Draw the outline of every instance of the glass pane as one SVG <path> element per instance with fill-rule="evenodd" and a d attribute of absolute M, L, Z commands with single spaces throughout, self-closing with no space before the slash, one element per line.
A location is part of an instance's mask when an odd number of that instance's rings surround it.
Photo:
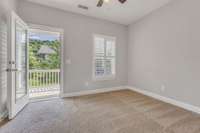
<path fill-rule="evenodd" d="M 96 37 L 95 38 L 95 52 L 96 56 L 104 56 L 104 38 Z"/>
<path fill-rule="evenodd" d="M 106 43 L 106 56 L 115 56 L 115 42 L 111 40 L 107 40 Z"/>
<path fill-rule="evenodd" d="M 107 58 L 105 61 L 105 75 L 110 76 L 115 74 L 115 59 L 113 58 Z"/>
<path fill-rule="evenodd" d="M 27 34 L 26 30 L 17 23 L 16 24 L 16 46 L 15 44 L 16 48 L 16 67 L 18 71 L 16 73 L 16 101 L 26 95 L 27 92 L 26 87 L 26 40 Z"/>

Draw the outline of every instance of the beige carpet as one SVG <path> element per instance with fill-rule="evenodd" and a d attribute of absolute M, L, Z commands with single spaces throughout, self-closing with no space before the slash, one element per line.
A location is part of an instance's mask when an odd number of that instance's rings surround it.
<path fill-rule="evenodd" d="M 156 100 L 137 93 L 130 91 L 121 91 L 91 95 L 71 98 L 65 99 L 56 99 L 49 101 L 38 102 L 29 104 L 14 120 L 4 123 L 0 128 L 0 133 L 200 133 L 200 115 L 195 114 L 165 103 Z"/>

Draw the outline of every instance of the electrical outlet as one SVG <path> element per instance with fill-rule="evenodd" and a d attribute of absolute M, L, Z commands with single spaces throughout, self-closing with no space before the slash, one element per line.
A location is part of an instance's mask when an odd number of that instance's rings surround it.
<path fill-rule="evenodd" d="M 165 86 L 163 84 L 161 87 L 161 91 L 164 92 L 165 90 Z"/>

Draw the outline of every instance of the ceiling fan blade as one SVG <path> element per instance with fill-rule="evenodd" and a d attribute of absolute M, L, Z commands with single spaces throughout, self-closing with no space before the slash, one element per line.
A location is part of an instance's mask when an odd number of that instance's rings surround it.
<path fill-rule="evenodd" d="M 99 0 L 98 5 L 97 3 L 97 7 L 102 7 L 102 6 L 104 2 L 104 0 Z"/>
<path fill-rule="evenodd" d="M 125 4 L 126 0 L 119 0 L 119 2 L 123 4 L 124 2 Z"/>

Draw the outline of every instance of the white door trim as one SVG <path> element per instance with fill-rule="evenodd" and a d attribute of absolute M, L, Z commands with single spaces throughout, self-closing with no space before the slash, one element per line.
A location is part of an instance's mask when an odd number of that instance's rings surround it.
<path fill-rule="evenodd" d="M 33 29 L 44 30 L 50 32 L 55 32 L 60 33 L 60 37 L 61 47 L 60 51 L 61 51 L 60 55 L 61 59 L 60 74 L 60 93 L 59 97 L 63 97 L 62 96 L 64 92 L 64 29 L 60 28 L 50 27 L 52 26 L 41 25 L 29 23 L 28 26 L 29 24 L 29 29 Z"/>

